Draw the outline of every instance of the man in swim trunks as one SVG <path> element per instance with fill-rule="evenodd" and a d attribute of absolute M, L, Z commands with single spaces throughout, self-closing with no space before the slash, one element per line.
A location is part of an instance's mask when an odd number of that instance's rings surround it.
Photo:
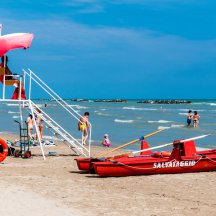
<path fill-rule="evenodd" d="M 82 140 L 82 144 L 85 145 L 86 145 L 86 141 L 88 137 L 88 130 L 89 126 L 90 126 L 88 121 L 89 113 L 90 112 L 85 112 L 83 117 L 80 118 L 80 120 L 78 124 L 78 128 L 82 133 L 83 137 Z"/>
<path fill-rule="evenodd" d="M 193 111 L 189 110 L 187 116 L 187 126 L 189 127 L 191 123 L 192 117 L 192 113 L 191 112 Z"/>

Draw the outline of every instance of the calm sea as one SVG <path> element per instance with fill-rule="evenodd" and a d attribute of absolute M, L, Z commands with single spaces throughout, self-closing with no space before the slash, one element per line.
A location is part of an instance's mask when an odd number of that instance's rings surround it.
<path fill-rule="evenodd" d="M 139 103 L 135 100 L 129 100 L 126 102 L 119 103 L 105 102 L 95 102 L 91 101 L 87 102 L 74 102 L 67 100 L 70 105 L 82 115 L 86 111 L 90 112 L 90 116 L 89 118 L 93 128 L 92 135 L 93 145 L 99 145 L 105 133 L 108 133 L 113 147 L 123 144 L 158 130 L 162 128 L 166 128 L 166 130 L 147 139 L 151 146 L 172 142 L 174 140 L 188 138 L 210 133 L 213 135 L 196 141 L 197 146 L 207 148 L 216 148 L 215 136 L 216 134 L 216 100 L 192 100 L 192 104 L 143 104 Z M 58 105 L 51 101 L 45 100 L 35 100 L 34 102 L 40 105 L 42 109 L 50 115 L 61 125 L 73 135 L 78 138 L 80 138 L 80 134 L 77 128 L 77 121 L 67 116 Z M 19 119 L 18 107 L 11 104 L 6 104 L 0 103 L 0 114 L 1 118 L 0 131 L 5 132 L 19 133 L 19 129 L 18 124 L 13 121 Z M 186 115 L 189 109 L 193 111 L 198 111 L 200 118 L 199 128 L 186 127 Z M 54 134 L 47 128 L 45 128 L 44 134 L 46 138 L 51 138 Z M 128 149 L 133 149 L 135 150 L 141 148 L 139 143 L 129 146 Z M 23 109 L 24 118 L 27 118 L 28 111 Z M 44 104 L 48 105 L 45 109 Z"/>

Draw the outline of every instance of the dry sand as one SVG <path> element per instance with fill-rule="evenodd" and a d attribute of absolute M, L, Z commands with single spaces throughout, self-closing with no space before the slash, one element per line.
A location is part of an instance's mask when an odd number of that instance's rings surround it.
<path fill-rule="evenodd" d="M 162 175 L 102 178 L 92 174 L 83 173 L 78 170 L 70 149 L 63 144 L 53 147 L 46 147 L 44 152 L 55 151 L 61 156 L 48 156 L 44 162 L 39 147 L 31 148 L 34 156 L 28 159 L 9 157 L 0 165 L 1 172 L 0 179 L 0 187 L 1 191 L 0 196 L 1 200 L 0 216 L 25 216 L 29 215 L 34 216 L 87 215 L 110 215 L 114 216 L 131 215 L 143 216 L 164 215 L 216 215 L 216 172 L 186 174 Z M 105 149 L 93 147 L 93 152 L 98 153 Z M 0 134 L 3 139 L 9 136 Z M 10 141 L 15 138 L 10 136 Z"/>

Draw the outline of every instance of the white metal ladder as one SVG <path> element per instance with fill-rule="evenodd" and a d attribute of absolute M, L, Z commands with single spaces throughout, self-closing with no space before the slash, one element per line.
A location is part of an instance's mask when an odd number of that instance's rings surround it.
<path fill-rule="evenodd" d="M 28 77 L 29 79 L 29 92 L 28 90 L 29 95 L 28 96 L 30 104 L 31 104 L 29 108 L 32 109 L 32 113 L 40 114 L 37 111 L 38 108 L 41 110 L 42 114 L 41 116 L 42 118 L 49 128 L 56 132 L 57 135 L 62 137 L 64 142 L 75 152 L 77 153 L 77 152 L 85 156 L 90 156 L 91 136 L 91 130 L 92 128 L 90 122 L 89 125 L 89 130 L 88 147 L 84 146 L 83 140 L 83 136 L 80 141 L 73 136 L 61 126 L 53 119 L 46 113 L 42 110 L 34 103 L 33 103 L 31 99 L 32 85 L 32 81 L 36 83 L 39 86 L 55 101 L 71 116 L 78 122 L 79 122 L 82 116 L 65 101 L 55 92 L 44 82 L 31 70 L 30 69 L 26 70 L 22 70 L 24 71 L 24 86 L 26 86 L 26 82 Z"/>
<path fill-rule="evenodd" d="M 89 155 L 89 151 L 80 141 L 75 138 L 67 131 L 61 126 L 45 112 L 39 108 L 36 104 L 31 101 L 30 100 L 31 105 L 29 105 L 30 111 L 32 108 L 33 113 L 40 116 L 43 120 L 46 125 L 47 125 L 49 129 L 52 129 L 55 133 L 57 135 L 61 137 L 62 137 L 62 141 L 66 144 L 77 154 L 77 153 L 82 154 L 85 156 Z M 40 114 L 38 111 L 39 109 L 41 112 Z"/>
<path fill-rule="evenodd" d="M 74 119 L 77 123 L 80 122 L 81 115 L 67 103 L 43 81 L 31 70 L 27 69 L 28 70 L 24 70 L 24 76 L 20 75 L 16 75 L 17 78 L 19 78 L 19 83 L 24 82 L 24 88 L 26 91 L 27 82 L 28 80 L 28 91 L 25 92 L 29 94 L 25 96 L 29 99 L 24 100 L 18 99 L 14 100 L 6 98 L 5 79 L 6 75 L 4 76 L 3 89 L 3 93 L 2 97 L 0 101 L 5 102 L 11 102 L 18 103 L 19 109 L 20 114 L 21 124 L 23 124 L 22 108 L 26 108 L 30 109 L 32 115 L 36 130 L 37 135 L 41 148 L 44 159 L 45 157 L 39 134 L 38 128 L 35 121 L 35 115 L 40 115 L 47 127 L 56 133 L 60 137 L 62 137 L 62 141 L 66 144 L 77 154 L 81 154 L 87 157 L 91 154 L 90 150 L 91 144 L 91 131 L 92 127 L 89 121 L 89 131 L 88 144 L 86 147 L 83 142 L 83 133 L 81 139 L 78 139 L 73 136 L 66 130 L 55 120 L 49 116 L 46 112 L 38 107 L 31 99 L 32 87 L 32 83 L 35 83 L 52 98 L 52 100 L 59 104 L 66 113 Z M 41 113 L 38 112 L 39 109 Z"/>

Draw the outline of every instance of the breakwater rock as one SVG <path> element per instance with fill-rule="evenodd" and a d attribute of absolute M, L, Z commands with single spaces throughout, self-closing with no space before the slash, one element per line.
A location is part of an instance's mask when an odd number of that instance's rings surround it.
<path fill-rule="evenodd" d="M 101 99 L 97 100 L 94 100 L 94 102 L 127 102 L 127 100 L 121 99 Z"/>
<path fill-rule="evenodd" d="M 138 103 L 153 104 L 190 104 L 193 102 L 186 100 L 142 100 L 137 102 Z"/>
<path fill-rule="evenodd" d="M 87 99 L 72 99 L 72 101 L 77 102 L 89 102 L 91 100 Z"/>

